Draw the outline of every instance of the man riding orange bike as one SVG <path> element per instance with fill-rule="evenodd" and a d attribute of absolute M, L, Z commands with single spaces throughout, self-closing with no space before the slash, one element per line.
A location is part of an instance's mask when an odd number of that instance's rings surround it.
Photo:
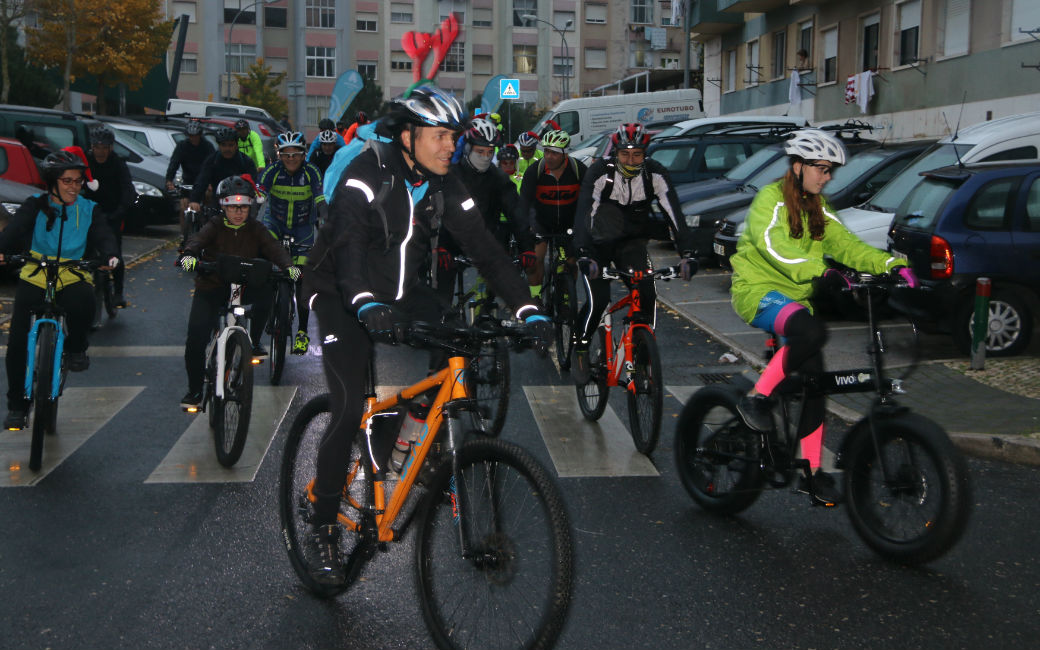
<path fill-rule="evenodd" d="M 324 584 L 339 584 L 344 580 L 338 545 L 341 532 L 336 517 L 348 468 L 346 459 L 362 418 L 366 380 L 374 342 L 397 343 L 397 324 L 411 320 L 439 320 L 446 306 L 421 279 L 420 266 L 428 263 L 441 227 L 448 231 L 496 291 L 543 340 L 548 338 L 548 319 L 539 313 L 506 253 L 486 228 L 471 196 L 449 171 L 456 138 L 468 123 L 463 109 L 454 97 L 435 87 L 420 85 L 391 101 L 389 113 L 379 122 L 379 130 L 392 142 L 376 142 L 358 155 L 341 176 L 330 209 L 330 221 L 321 228 L 309 258 L 303 289 L 318 320 L 324 370 L 331 395 L 331 418 L 317 456 L 312 546 L 320 565 L 314 569 L 314 579 Z"/>
<path fill-rule="evenodd" d="M 580 385 L 589 379 L 588 346 L 610 297 L 610 282 L 600 278 L 600 270 L 612 263 L 620 268 L 641 271 L 653 268 L 647 253 L 652 201 L 657 201 L 665 215 L 677 249 L 681 253 L 680 272 L 682 279 L 689 280 L 698 268 L 687 247 L 689 235 L 676 193 L 664 168 L 659 162 L 645 158 L 650 137 L 640 123 L 621 124 L 612 136 L 614 155 L 612 159 L 601 159 L 591 166 L 582 183 L 577 212 L 581 217 L 575 221 L 574 243 L 579 252 L 578 266 L 582 274 L 587 300 L 577 320 L 574 369 L 575 379 Z M 644 312 L 653 318 L 655 297 L 654 279 L 649 276 L 638 283 Z"/>

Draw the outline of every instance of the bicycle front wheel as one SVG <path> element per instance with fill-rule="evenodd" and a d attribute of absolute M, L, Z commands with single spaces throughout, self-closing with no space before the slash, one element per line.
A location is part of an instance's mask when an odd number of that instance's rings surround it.
<path fill-rule="evenodd" d="M 228 337 L 225 347 L 225 364 L 223 376 L 216 379 L 223 382 L 223 399 L 213 398 L 215 413 L 211 421 L 214 425 L 214 441 L 218 462 L 225 467 L 232 467 L 241 456 L 245 443 L 250 421 L 253 390 L 253 376 L 251 348 L 248 336 L 243 331 L 235 331 Z"/>
<path fill-rule="evenodd" d="M 287 343 L 291 327 L 292 293 L 290 288 L 283 283 L 278 283 L 275 294 L 275 300 L 268 329 L 270 333 L 270 348 L 269 381 L 270 385 L 279 385 L 285 364 Z"/>
<path fill-rule="evenodd" d="M 340 555 L 344 560 L 346 579 L 342 585 L 333 586 L 316 581 L 313 572 L 318 563 L 308 543 L 314 521 L 311 487 L 316 471 L 318 447 L 328 427 L 331 416 L 330 397 L 326 393 L 308 401 L 293 421 L 288 434 L 282 461 L 279 488 L 279 503 L 283 540 L 294 570 L 305 587 L 319 597 L 328 598 L 340 594 L 358 578 L 365 556 L 358 531 L 343 529 L 340 539 Z M 344 461 L 349 467 L 347 482 L 344 488 L 339 513 L 354 522 L 361 522 L 359 509 L 368 503 L 364 493 L 366 482 L 364 457 L 359 437 L 355 436 L 349 455 Z"/>
<path fill-rule="evenodd" d="M 848 435 L 859 435 L 848 454 L 845 470 L 845 488 L 849 515 L 854 527 L 866 544 L 883 557 L 904 564 L 921 564 L 941 556 L 957 542 L 965 528 L 971 505 L 970 484 L 965 463 L 942 428 L 932 421 L 918 414 L 904 413 L 892 417 L 876 418 L 873 424 L 876 446 L 866 421 Z"/>
<path fill-rule="evenodd" d="M 51 323 L 41 323 L 37 331 L 34 372 L 33 391 L 34 410 L 29 465 L 30 471 L 39 471 L 42 465 L 42 454 L 45 434 L 54 432 L 57 409 L 57 402 L 52 397 L 56 340 L 56 330 Z"/>
<path fill-rule="evenodd" d="M 94 276 L 93 295 L 94 293 L 94 316 L 91 325 L 91 330 L 94 331 L 100 329 L 104 322 L 105 311 L 104 296 L 104 288 L 102 280 L 102 273 L 96 272 Z"/>
<path fill-rule="evenodd" d="M 627 392 L 630 430 L 637 451 L 649 455 L 655 448 L 659 438 L 663 401 L 663 384 L 661 374 L 661 362 L 656 340 L 652 332 L 642 327 L 636 327 L 632 334 L 632 355 L 633 367 Z"/>
<path fill-rule="evenodd" d="M 508 408 L 510 384 L 510 366 L 508 340 L 500 338 L 482 345 L 479 356 L 471 358 L 466 376 L 467 388 L 470 395 L 477 401 L 479 417 L 478 425 L 482 433 L 492 436 L 500 435 Z"/>
<path fill-rule="evenodd" d="M 553 297 L 555 347 L 556 359 L 561 370 L 568 370 L 570 366 L 570 357 L 573 344 L 573 333 L 576 316 L 576 297 L 574 277 L 566 271 L 556 273 L 554 282 L 556 286 Z"/>
<path fill-rule="evenodd" d="M 447 462 L 431 486 L 416 543 L 417 575 L 424 618 L 437 646 L 443 650 L 498 648 L 551 648 L 564 624 L 572 592 L 573 552 L 569 520 L 560 494 L 546 470 L 524 449 L 500 439 L 474 439 L 458 449 L 457 472 Z"/>
<path fill-rule="evenodd" d="M 601 326 L 597 330 L 591 341 L 587 352 L 589 367 L 589 378 L 587 382 L 576 384 L 576 388 L 579 407 L 584 417 L 590 421 L 597 421 L 604 413 L 608 403 L 608 393 L 609 389 L 607 379 L 608 368 L 606 364 L 605 329 Z"/>
<path fill-rule="evenodd" d="M 112 276 L 108 273 L 102 273 L 102 285 L 103 289 L 102 294 L 105 312 L 110 319 L 116 317 L 118 313 L 115 303 L 114 288 L 114 284 Z"/>

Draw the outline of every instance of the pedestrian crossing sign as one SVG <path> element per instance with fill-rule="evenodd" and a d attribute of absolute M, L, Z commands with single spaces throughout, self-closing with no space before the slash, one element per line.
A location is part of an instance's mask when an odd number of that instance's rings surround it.
<path fill-rule="evenodd" d="M 519 99 L 519 79 L 500 79 L 500 99 Z"/>

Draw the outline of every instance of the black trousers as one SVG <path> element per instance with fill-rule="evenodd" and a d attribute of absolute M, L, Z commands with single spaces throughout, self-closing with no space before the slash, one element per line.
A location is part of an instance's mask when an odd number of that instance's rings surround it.
<path fill-rule="evenodd" d="M 8 387 L 7 397 L 9 409 L 23 410 L 27 405 L 24 395 L 24 386 L 28 354 L 27 348 L 32 309 L 44 303 L 45 290 L 21 279 L 17 283 L 10 327 L 6 360 Z M 94 313 L 94 300 L 93 287 L 89 282 L 82 281 L 67 285 L 56 293 L 55 301 L 66 312 L 66 325 L 68 334 L 64 344 L 67 353 L 85 352 L 88 347 L 88 333 Z"/>
<path fill-rule="evenodd" d="M 202 390 L 205 370 L 205 350 L 212 334 L 219 325 L 218 320 L 221 311 L 227 304 L 230 294 L 230 286 L 225 286 L 209 289 L 200 289 L 196 288 L 189 315 L 184 357 L 188 381 L 189 392 L 198 392 Z M 250 338 L 254 344 L 260 341 L 270 313 L 273 301 L 273 289 L 267 284 L 259 287 L 245 287 L 241 303 L 253 305 L 250 323 Z"/>
<path fill-rule="evenodd" d="M 647 252 L 647 239 L 640 238 L 622 241 L 611 245 L 597 245 L 593 258 L 602 270 L 612 264 L 621 270 L 646 270 L 652 268 Z M 583 343 L 589 342 L 597 327 L 605 309 L 610 303 L 610 281 L 602 279 L 590 279 L 581 274 L 579 284 L 584 286 L 588 298 L 577 320 L 577 333 Z M 656 294 L 653 278 L 648 278 L 638 282 L 643 321 L 652 323 L 655 306 Z"/>

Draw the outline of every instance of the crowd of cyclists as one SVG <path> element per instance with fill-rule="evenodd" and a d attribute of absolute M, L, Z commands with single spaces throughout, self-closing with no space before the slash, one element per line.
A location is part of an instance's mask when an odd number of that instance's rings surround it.
<path fill-rule="evenodd" d="M 190 120 L 166 170 L 167 188 L 172 191 L 177 170 L 193 188 L 180 209 L 212 206 L 214 217 L 184 242 L 179 264 L 187 271 L 222 254 L 265 258 L 298 281 L 298 324 L 291 351 L 302 355 L 310 349 L 309 312 L 314 310 L 333 413 L 317 459 L 314 545 L 321 561 L 314 578 L 331 585 L 343 580 L 336 515 L 344 482 L 342 458 L 357 434 L 369 357 L 375 342 L 396 344 L 397 325 L 408 320 L 439 320 L 450 306 L 455 279 L 454 255 L 465 254 L 479 271 L 479 279 L 543 340 L 550 340 L 551 320 L 540 300 L 549 237 L 566 249 L 567 264 L 585 298 L 574 334 L 573 370 L 577 382 L 588 372 L 587 347 L 611 292 L 603 268 L 650 269 L 651 204 L 657 202 L 669 225 L 684 280 L 698 270 L 676 195 L 664 167 L 645 156 L 650 137 L 641 124 L 620 124 L 612 137 L 613 153 L 589 167 L 568 155 L 570 135 L 551 125 L 542 133 L 522 132 L 514 143 L 506 143 L 496 114 L 468 116 L 453 96 L 429 84 L 416 86 L 390 102 L 388 112 L 373 122 L 362 112 L 349 124 L 323 120 L 312 143 L 293 130 L 278 136 L 274 161 L 265 161 L 258 137 L 244 120 L 216 132 L 217 150 L 203 138 L 201 124 Z M 917 283 L 904 263 L 860 242 L 840 224 L 820 193 L 836 167 L 846 162 L 842 143 L 826 132 L 806 128 L 787 141 L 790 168 L 782 180 L 761 190 L 751 207 L 748 226 L 733 260 L 733 306 L 747 322 L 780 335 L 785 342 L 739 410 L 751 428 L 768 427 L 771 390 L 796 368 L 819 367 L 826 330 L 812 312 L 813 293 L 845 282 L 823 262 L 824 255 L 872 272 L 894 271 Z M 21 252 L 72 259 L 98 253 L 114 267 L 117 302 L 125 306 L 119 232 L 133 193 L 125 163 L 111 151 L 112 133 L 101 127 L 92 133 L 90 152 L 54 152 L 42 162 L 47 191 L 25 202 L 0 236 L 0 254 Z M 189 385 L 180 405 L 187 410 L 201 403 L 206 340 L 230 288 L 212 276 L 198 275 L 189 315 L 184 356 Z M 8 399 L 7 430 L 24 426 L 29 406 L 22 391 L 29 309 L 42 298 L 30 263 L 19 279 L 7 357 Z M 68 274 L 57 296 L 68 314 L 68 366 L 74 371 L 88 368 L 87 333 L 93 298 L 84 278 Z M 273 290 L 251 286 L 253 356 L 268 355 L 260 341 Z M 802 445 L 807 459 L 818 469 L 823 409 L 806 405 L 819 424 Z M 278 241 L 287 233 L 310 253 L 293 258 Z M 638 289 L 653 302 L 653 280 L 644 280 Z M 841 495 L 824 491 L 824 498 L 837 502 Z M 89 174 L 99 183 L 85 188 Z"/>

